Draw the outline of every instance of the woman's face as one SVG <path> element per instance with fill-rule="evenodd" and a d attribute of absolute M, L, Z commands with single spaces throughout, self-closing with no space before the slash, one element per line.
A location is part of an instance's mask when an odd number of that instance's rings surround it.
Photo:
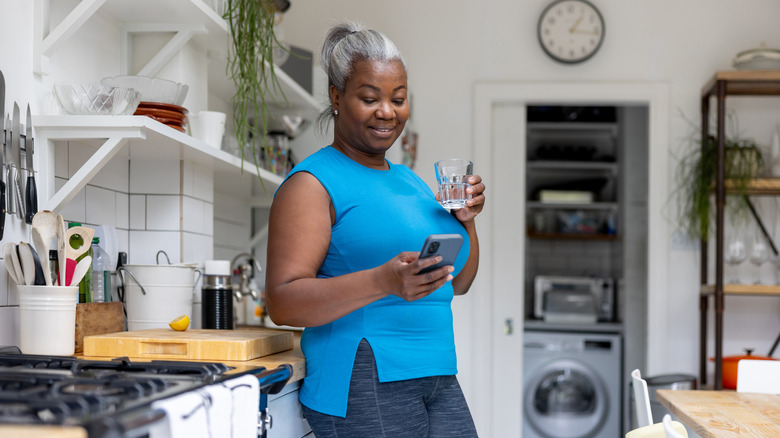
<path fill-rule="evenodd" d="M 354 62 L 351 76 L 346 81 L 343 95 L 331 86 L 330 95 L 334 110 L 338 110 L 334 125 L 334 145 L 361 154 L 384 157 L 384 154 L 401 134 L 409 115 L 409 108 L 407 94 L 407 77 L 403 64 L 399 61 L 384 62 L 363 60 Z"/>

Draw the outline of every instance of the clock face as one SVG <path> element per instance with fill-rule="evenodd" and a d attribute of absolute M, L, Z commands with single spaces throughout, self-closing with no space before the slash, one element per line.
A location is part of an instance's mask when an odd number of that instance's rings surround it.
<path fill-rule="evenodd" d="M 545 8 L 539 20 L 538 27 L 538 39 L 545 52 L 555 60 L 565 63 L 576 63 L 584 61 L 594 55 L 601 45 L 604 38 L 604 21 L 598 9 L 586 0 L 556 0 Z"/>

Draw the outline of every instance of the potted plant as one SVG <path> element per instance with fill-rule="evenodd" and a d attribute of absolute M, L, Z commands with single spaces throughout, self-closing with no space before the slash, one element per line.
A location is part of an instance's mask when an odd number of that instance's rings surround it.
<path fill-rule="evenodd" d="M 236 92 L 233 98 L 233 126 L 241 154 L 242 163 L 250 153 L 256 168 L 260 169 L 258 149 L 258 145 L 268 146 L 264 130 L 269 118 L 269 105 L 272 101 L 278 103 L 276 95 L 285 99 L 283 92 L 274 72 L 274 52 L 283 47 L 277 39 L 274 26 L 281 20 L 281 14 L 289 8 L 290 2 L 286 0 L 228 0 L 226 10 L 223 18 L 228 22 L 231 39 L 228 57 L 227 73 L 235 85 Z"/>
<path fill-rule="evenodd" d="M 676 189 L 674 194 L 677 200 L 679 226 L 692 237 L 707 240 L 714 219 L 713 190 L 717 173 L 717 138 L 709 134 L 706 139 L 701 139 L 701 134 L 697 132 L 696 136 L 691 136 L 691 141 L 694 145 L 680 160 L 676 177 Z M 735 223 L 748 216 L 749 206 L 745 200 L 747 196 L 747 190 L 752 180 L 759 177 L 764 169 L 764 160 L 762 148 L 752 139 L 742 138 L 737 133 L 725 138 L 724 176 L 729 192 L 730 198 L 726 203 L 726 211 Z"/>

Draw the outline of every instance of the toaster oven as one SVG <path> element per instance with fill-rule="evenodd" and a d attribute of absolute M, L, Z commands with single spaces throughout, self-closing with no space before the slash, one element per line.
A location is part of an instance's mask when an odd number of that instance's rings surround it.
<path fill-rule="evenodd" d="M 611 322 L 615 320 L 615 295 L 614 280 L 610 278 L 596 277 L 548 276 L 536 276 L 534 282 L 534 317 L 545 321 L 562 322 Z"/>

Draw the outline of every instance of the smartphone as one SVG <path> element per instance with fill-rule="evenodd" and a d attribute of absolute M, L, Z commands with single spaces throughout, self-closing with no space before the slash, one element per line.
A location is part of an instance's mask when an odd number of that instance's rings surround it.
<path fill-rule="evenodd" d="M 463 237 L 459 234 L 435 234 L 427 237 L 420 254 L 420 259 L 438 255 L 442 256 L 442 260 L 438 263 L 423 269 L 417 275 L 423 274 L 447 265 L 453 265 L 457 257 L 463 242 Z"/>

